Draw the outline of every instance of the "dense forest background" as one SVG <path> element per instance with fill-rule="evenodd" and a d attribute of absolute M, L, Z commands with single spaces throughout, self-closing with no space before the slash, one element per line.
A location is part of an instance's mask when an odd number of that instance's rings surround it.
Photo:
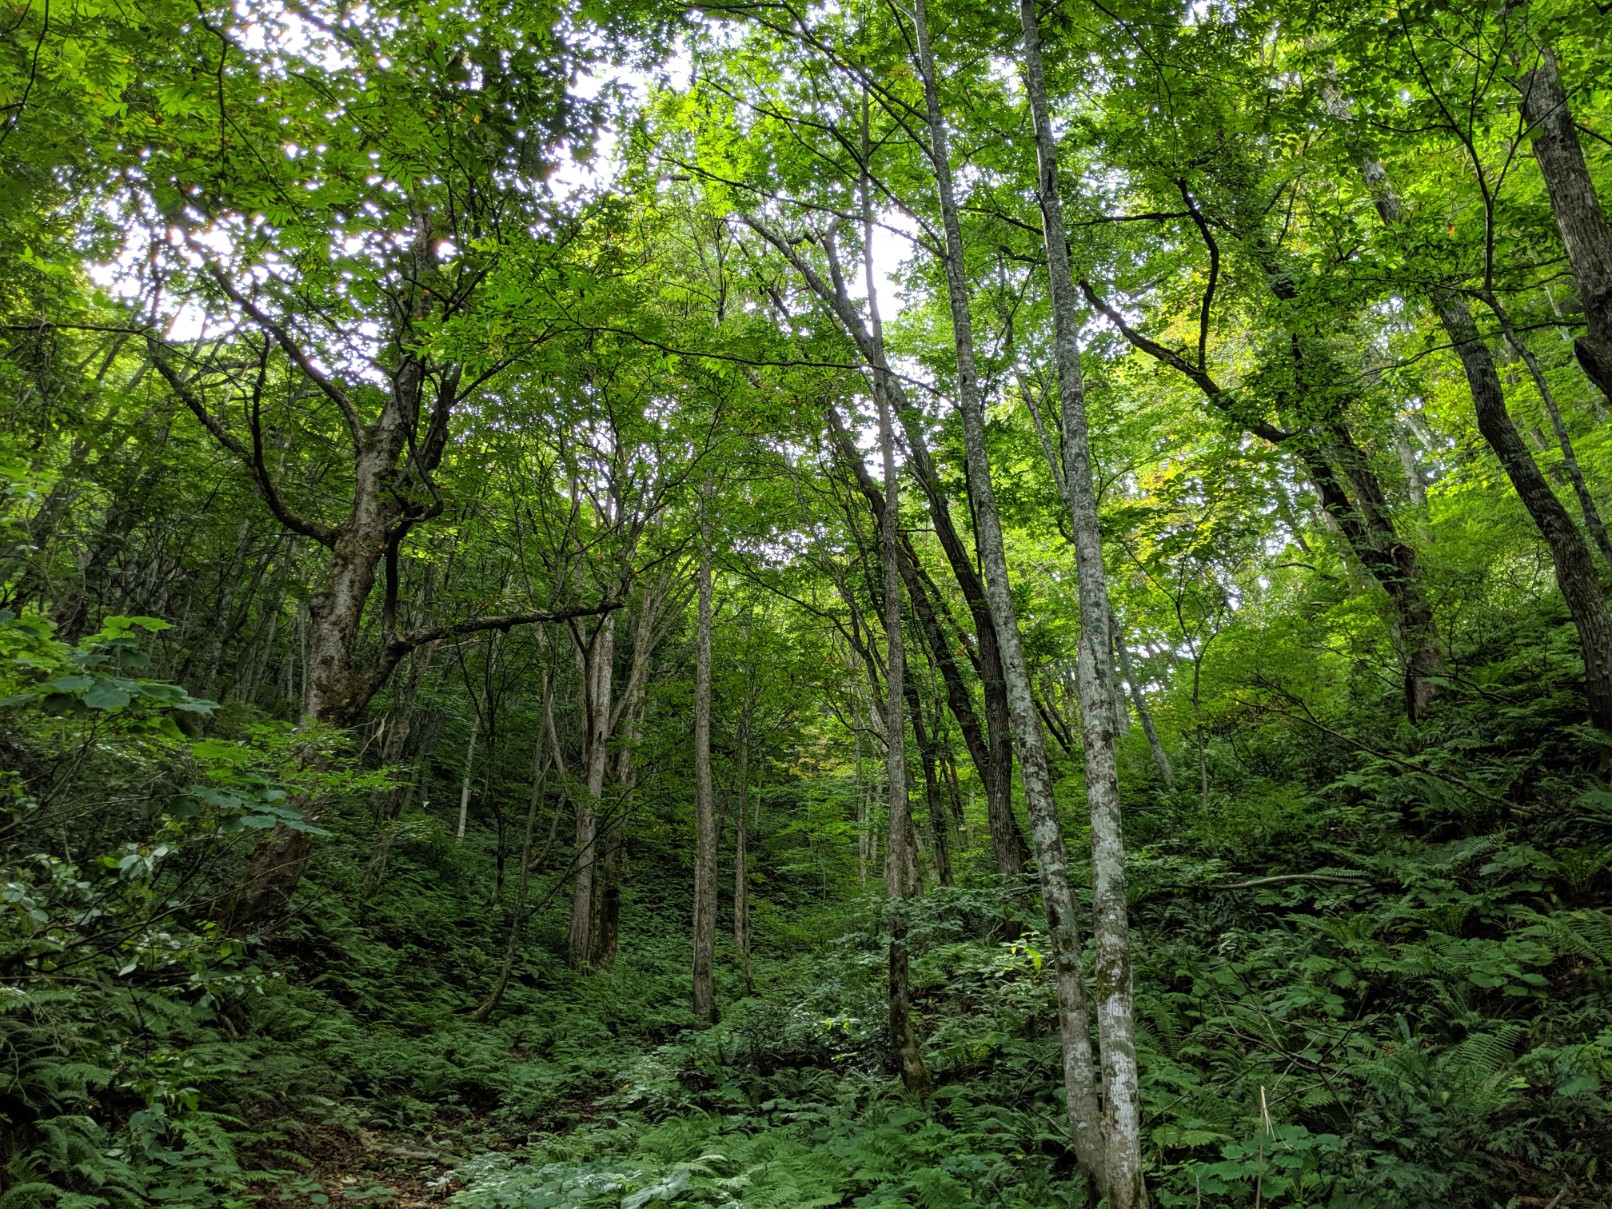
<path fill-rule="evenodd" d="M 1612 14 L 1595 0 L 1191 0 L 617 3 L 534 0 L 0 0 L 0 1206 L 927 1206 L 1605 1207 L 1612 1204 L 1612 545 L 1601 510 L 1612 496 Z"/>

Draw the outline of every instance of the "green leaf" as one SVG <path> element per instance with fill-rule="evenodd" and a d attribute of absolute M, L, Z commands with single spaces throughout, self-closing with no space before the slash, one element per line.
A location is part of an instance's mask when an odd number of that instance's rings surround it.
<path fill-rule="evenodd" d="M 123 709 L 131 702 L 131 692 L 119 682 L 102 679 L 96 681 L 94 685 L 84 696 L 84 704 L 90 708 L 104 711 L 113 712 Z"/>

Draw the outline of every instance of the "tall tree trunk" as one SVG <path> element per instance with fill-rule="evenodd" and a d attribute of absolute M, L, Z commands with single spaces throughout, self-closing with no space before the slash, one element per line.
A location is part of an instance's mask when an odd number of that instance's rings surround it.
<path fill-rule="evenodd" d="M 924 492 L 935 531 L 972 617 L 977 641 L 977 670 L 981 678 L 985 727 L 984 767 L 980 769 L 997 874 L 1010 878 L 1021 878 L 1029 852 L 1013 810 L 1012 789 L 1014 731 L 999 640 L 986 589 L 953 523 L 944 487 L 926 446 L 921 416 L 894 379 L 887 376 L 889 396 L 904 430 L 911 455 L 910 467 Z"/>
<path fill-rule="evenodd" d="M 618 744 L 614 781 L 619 804 L 608 820 L 601 841 L 601 860 L 596 870 L 598 909 L 594 964 L 601 970 L 612 970 L 619 946 L 621 890 L 625 876 L 629 809 L 635 784 L 635 756 L 643 721 L 644 705 L 651 660 L 665 632 L 661 613 L 674 582 L 670 573 L 644 587 L 631 631 L 632 651 L 626 686 L 614 711 L 610 730 Z"/>
<path fill-rule="evenodd" d="M 1107 1195 L 1112 1209 L 1142 1209 L 1147 1203 L 1141 1150 L 1139 1088 L 1132 995 L 1131 946 L 1124 886 L 1125 857 L 1115 751 L 1111 621 L 1078 342 L 1080 317 L 1061 206 L 1055 136 L 1051 125 L 1034 0 L 1020 0 L 1026 82 L 1038 149 L 1038 199 L 1042 215 L 1054 325 L 1054 357 L 1059 384 L 1063 454 L 1063 483 L 1076 554 L 1080 624 L 1077 670 L 1091 833 L 1098 1031 L 1103 1083 L 1103 1120 Z"/>
<path fill-rule="evenodd" d="M 896 475 L 891 407 L 882 382 L 876 379 L 874 391 L 877 403 L 885 504 L 880 547 L 883 576 L 883 619 L 886 638 L 886 783 L 888 794 L 889 829 L 886 848 L 886 897 L 892 901 L 888 963 L 888 1028 L 892 1052 L 897 1056 L 905 1088 L 919 1095 L 931 1086 L 911 1020 L 907 924 L 902 903 L 916 891 L 914 830 L 911 818 L 905 745 L 905 657 L 902 630 L 900 558 L 899 485 Z M 870 250 L 864 251 L 873 340 L 882 344 Z M 864 178 L 863 195 L 865 244 L 871 249 L 871 204 Z M 863 99 L 864 157 L 867 152 L 867 98 Z"/>
<path fill-rule="evenodd" d="M 718 1018 L 714 987 L 714 960 L 717 895 L 717 851 L 718 841 L 710 749 L 711 713 L 712 578 L 709 544 L 701 552 L 698 586 L 694 727 L 694 754 L 696 802 L 696 847 L 694 877 L 692 1010 L 697 1019 L 709 1024 Z"/>
<path fill-rule="evenodd" d="M 869 841 L 870 830 L 869 819 L 869 796 L 862 774 L 861 751 L 861 729 L 859 725 L 854 731 L 854 763 L 858 865 L 858 875 L 860 884 L 865 887 L 868 881 L 872 857 Z"/>
<path fill-rule="evenodd" d="M 1011 784 L 1013 729 L 999 641 L 985 587 L 952 521 L 947 491 L 929 453 L 921 412 L 913 405 L 879 351 L 871 347 L 871 339 L 847 290 L 833 254 L 832 238 L 826 239 L 834 278 L 833 287 L 803 259 L 792 244 L 751 215 L 743 220 L 788 258 L 821 301 L 831 309 L 860 350 L 872 375 L 884 377 L 888 396 L 905 433 L 910 457 L 909 467 L 924 493 L 934 529 L 973 619 L 978 652 L 969 651 L 982 681 L 989 755 L 983 778 L 998 873 L 1008 877 L 1020 877 L 1028 854 L 1013 813 Z"/>
<path fill-rule="evenodd" d="M 1521 81 L 1523 116 L 1532 129 L 1532 151 L 1546 184 L 1554 214 L 1579 291 L 1587 332 L 1575 341 L 1575 353 L 1585 373 L 1604 395 L 1612 400 L 1612 234 L 1587 167 L 1552 49 L 1541 45 L 1536 65 Z"/>
<path fill-rule="evenodd" d="M 733 936 L 735 960 L 739 965 L 746 996 L 754 992 L 751 963 L 748 850 L 750 771 L 751 753 L 758 689 L 753 682 L 740 715 L 737 737 L 738 754 L 733 901 Z"/>
<path fill-rule="evenodd" d="M 1152 714 L 1140 685 L 1134 674 L 1128 651 L 1119 628 L 1116 624 L 1114 632 L 1114 641 L 1123 679 L 1130 695 L 1162 782 L 1168 787 L 1174 787 L 1174 770 L 1158 733 Z"/>
<path fill-rule="evenodd" d="M 576 867 L 568 939 L 570 962 L 579 969 L 593 966 L 595 955 L 596 871 L 599 861 L 599 811 L 607 766 L 613 684 L 614 642 L 614 615 L 603 617 L 590 643 L 581 640 L 579 630 L 573 628 L 573 640 L 580 674 L 584 733 L 583 756 L 584 792 L 576 802 Z"/>
<path fill-rule="evenodd" d="M 1076 1153 L 1084 1167 L 1102 1185 L 1107 1179 L 1085 993 L 1076 903 L 1069 883 L 1064 843 L 1010 586 L 1005 548 L 985 439 L 983 408 L 975 359 L 959 212 L 952 181 L 947 131 L 941 110 L 924 0 L 915 0 L 914 23 L 930 138 L 930 150 L 945 233 L 944 268 L 957 362 L 958 409 L 964 432 L 966 469 L 975 508 L 978 543 L 985 571 L 985 582 L 1027 798 L 1056 982 L 1067 1110 Z"/>

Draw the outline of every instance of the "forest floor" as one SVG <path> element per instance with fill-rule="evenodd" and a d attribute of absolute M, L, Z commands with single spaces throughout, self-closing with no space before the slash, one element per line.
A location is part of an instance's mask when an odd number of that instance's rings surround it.
<path fill-rule="evenodd" d="M 454 1172 L 462 1157 L 443 1147 L 444 1139 L 436 1131 L 417 1134 L 373 1130 L 336 1124 L 327 1119 L 306 1120 L 297 1149 L 307 1169 L 296 1175 L 278 1177 L 262 1203 L 296 1209 L 314 1209 L 321 1206 L 368 1205 L 410 1209 L 447 1205 L 462 1186 Z"/>

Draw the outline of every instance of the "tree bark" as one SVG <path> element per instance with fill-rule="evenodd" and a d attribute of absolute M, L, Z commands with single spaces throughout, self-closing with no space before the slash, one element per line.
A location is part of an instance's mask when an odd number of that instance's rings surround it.
<path fill-rule="evenodd" d="M 455 838 L 459 841 L 463 841 L 467 828 L 468 812 L 474 765 L 474 759 L 480 725 L 480 714 L 478 710 L 472 721 L 467 747 L 462 779 Z"/>
<path fill-rule="evenodd" d="M 694 752 L 696 803 L 696 845 L 694 877 L 692 1010 L 697 1019 L 714 1025 L 717 1015 L 713 978 L 716 921 L 717 831 L 710 749 L 711 711 L 712 575 L 709 543 L 702 551 L 698 577 L 698 587 L 694 727 Z"/>
<path fill-rule="evenodd" d="M 1091 834 L 1096 975 L 1096 1007 L 1103 1082 L 1102 1117 L 1107 1198 L 1112 1209 L 1144 1209 L 1147 1203 L 1141 1148 L 1139 1080 L 1132 999 L 1131 946 L 1124 886 L 1125 857 L 1115 751 L 1111 621 L 1078 341 L 1080 321 L 1059 192 L 1057 151 L 1047 98 L 1034 0 L 1019 0 L 1027 90 L 1036 136 L 1039 169 L 1037 190 L 1045 238 L 1061 416 L 1064 492 L 1076 554 L 1080 625 L 1077 671 Z"/>
<path fill-rule="evenodd" d="M 1085 994 L 1076 903 L 1069 883 L 1064 842 L 1010 588 L 1004 541 L 985 440 L 983 408 L 975 357 L 959 212 L 952 181 L 947 131 L 940 105 L 936 72 L 929 40 L 925 0 L 916 0 L 913 17 L 930 139 L 929 147 L 945 234 L 944 270 L 957 364 L 958 409 L 964 431 L 966 468 L 975 509 L 978 542 L 985 570 L 985 587 L 1000 651 L 1004 682 L 1027 798 L 1057 990 L 1067 1112 L 1076 1155 L 1101 1186 L 1107 1180 Z"/>
<path fill-rule="evenodd" d="M 1546 184 L 1552 208 L 1578 288 L 1586 323 L 1586 333 L 1575 341 L 1575 354 L 1585 373 L 1604 395 L 1612 400 L 1612 233 L 1587 167 L 1552 48 L 1541 45 L 1536 66 L 1521 80 L 1523 116 L 1532 129 L 1532 151 Z"/>

